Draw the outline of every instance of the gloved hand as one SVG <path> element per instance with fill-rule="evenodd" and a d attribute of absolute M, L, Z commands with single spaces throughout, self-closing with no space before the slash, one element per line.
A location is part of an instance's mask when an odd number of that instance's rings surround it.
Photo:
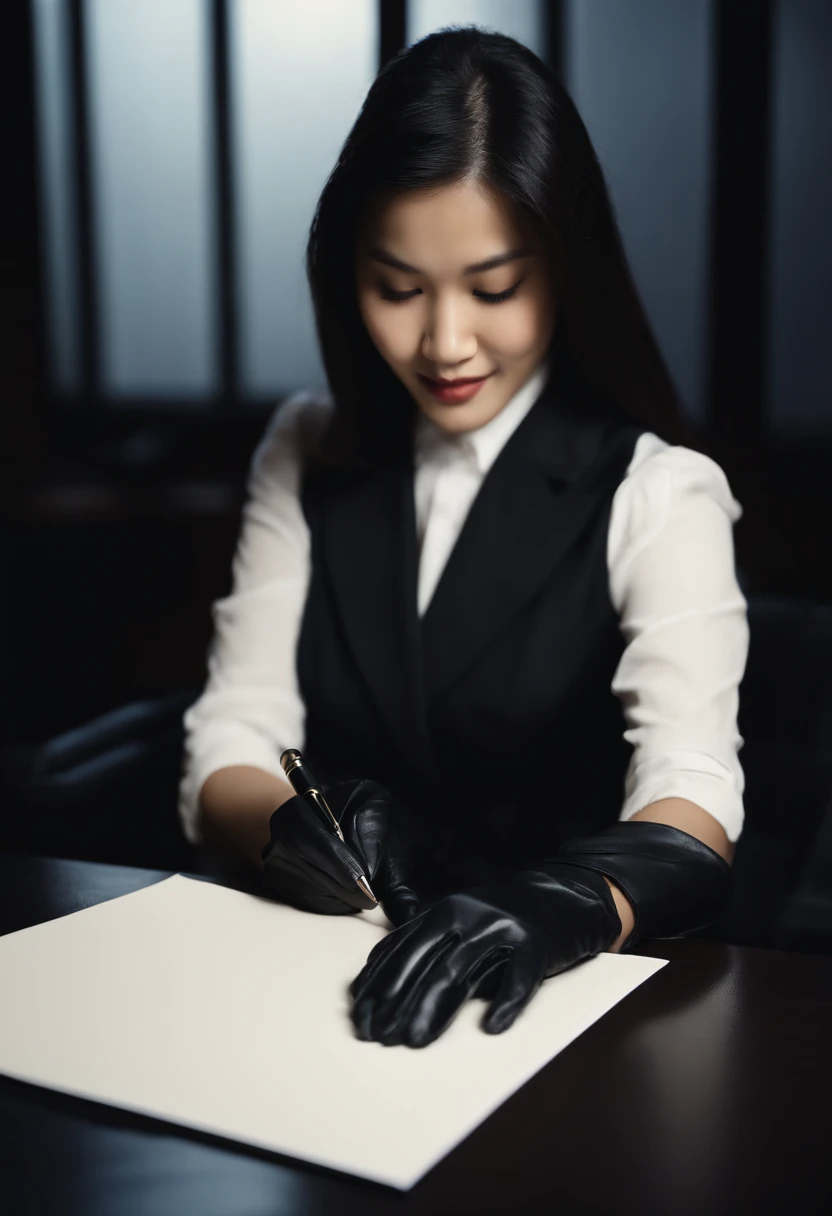
<path fill-rule="evenodd" d="M 385 787 L 369 779 L 349 779 L 324 788 L 323 792 L 344 833 L 344 843 L 331 831 L 301 797 L 295 795 L 278 807 L 270 818 L 270 839 L 262 851 L 263 863 L 262 884 L 266 892 L 307 911 L 330 914 L 344 914 L 376 907 L 355 882 L 363 874 L 393 925 L 406 923 L 418 911 L 418 897 L 407 881 L 415 849 L 415 824 L 403 803 Z"/>
<path fill-rule="evenodd" d="M 609 947 L 621 933 L 621 925 L 609 887 L 601 875 L 552 864 L 545 871 L 524 871 L 504 880 L 447 896 L 381 940 L 370 953 L 366 964 L 349 989 L 355 1000 L 351 1014 L 358 1038 L 417 1047 L 430 1043 L 446 1029 L 465 1000 L 486 990 L 493 999 L 482 1026 L 489 1034 L 505 1031 L 533 996 L 543 979 Z M 488 979 L 499 969 L 498 985 L 488 985 Z"/>
<path fill-rule="evenodd" d="M 690 834 L 666 825 L 638 821 L 614 824 L 596 836 L 565 843 L 554 860 L 499 880 L 444 897 L 378 942 L 349 989 L 354 999 L 351 1015 L 358 1038 L 421 1047 L 436 1039 L 450 1024 L 463 1002 L 471 996 L 485 996 L 492 1001 L 482 1024 L 487 1033 L 499 1033 L 508 1028 L 536 992 L 542 980 L 610 947 L 621 934 L 621 924 L 605 874 L 623 890 L 635 910 L 635 927 L 625 946 L 630 946 L 641 936 L 671 936 L 698 928 L 716 918 L 730 900 L 730 868 L 720 856 Z"/>

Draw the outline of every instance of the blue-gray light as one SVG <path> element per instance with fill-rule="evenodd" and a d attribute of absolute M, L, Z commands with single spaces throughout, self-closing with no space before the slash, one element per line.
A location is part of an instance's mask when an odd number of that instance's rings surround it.
<path fill-rule="evenodd" d="M 114 397 L 167 395 L 198 400 L 215 391 L 218 352 L 214 198 L 208 41 L 209 5 L 203 0 L 141 0 L 86 0 L 84 25 L 88 54 L 91 163 L 103 392 Z"/>

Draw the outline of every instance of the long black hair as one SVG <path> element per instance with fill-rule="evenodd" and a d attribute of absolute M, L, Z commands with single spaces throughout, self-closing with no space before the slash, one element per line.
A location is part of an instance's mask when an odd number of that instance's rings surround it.
<path fill-rule="evenodd" d="M 530 49 L 507 35 L 456 24 L 430 34 L 392 58 L 375 79 L 320 196 L 307 241 L 306 266 L 323 362 L 335 409 L 314 458 L 349 468 L 395 463 L 407 452 L 407 429 L 416 407 L 410 394 L 376 349 L 359 312 L 354 264 L 355 240 L 369 205 L 406 191 L 473 180 L 497 191 L 531 220 L 546 250 L 555 279 L 557 318 L 553 343 L 559 366 L 607 409 L 669 441 L 703 450 L 702 441 L 684 413 L 632 277 L 602 170 L 582 119 L 560 80 Z"/>

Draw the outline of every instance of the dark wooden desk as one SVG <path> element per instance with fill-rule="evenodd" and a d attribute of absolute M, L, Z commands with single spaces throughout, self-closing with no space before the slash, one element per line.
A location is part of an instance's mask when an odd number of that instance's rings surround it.
<path fill-rule="evenodd" d="M 11 1214 L 60 1213 L 64 1216 L 271 1216 L 478 1213 L 592 1213 L 679 1216 L 832 1210 L 829 1156 L 832 1145 L 832 959 L 690 941 L 664 944 L 651 952 L 671 963 L 617 1006 L 551 1062 L 407 1194 L 0 1076 L 0 1209 Z M 0 854 L 0 933 L 10 932 L 143 887 L 166 876 L 164 872 Z"/>

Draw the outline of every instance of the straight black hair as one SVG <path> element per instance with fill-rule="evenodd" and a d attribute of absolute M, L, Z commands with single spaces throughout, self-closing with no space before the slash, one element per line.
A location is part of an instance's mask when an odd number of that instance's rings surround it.
<path fill-rule="evenodd" d="M 666 441 L 703 450 L 701 439 L 685 416 L 631 274 L 601 166 L 581 117 L 559 78 L 527 47 L 510 37 L 472 25 L 452 26 L 435 31 L 395 56 L 377 76 L 322 191 L 310 229 L 305 259 L 319 344 L 335 410 L 313 457 L 320 462 L 350 468 L 395 464 L 406 456 L 408 431 L 416 406 L 411 395 L 378 352 L 359 313 L 354 266 L 354 243 L 370 205 L 406 191 L 474 180 L 502 194 L 533 226 L 547 252 L 555 281 L 558 314 L 552 346 L 560 370 L 593 401 L 622 419 L 655 432 Z"/>

